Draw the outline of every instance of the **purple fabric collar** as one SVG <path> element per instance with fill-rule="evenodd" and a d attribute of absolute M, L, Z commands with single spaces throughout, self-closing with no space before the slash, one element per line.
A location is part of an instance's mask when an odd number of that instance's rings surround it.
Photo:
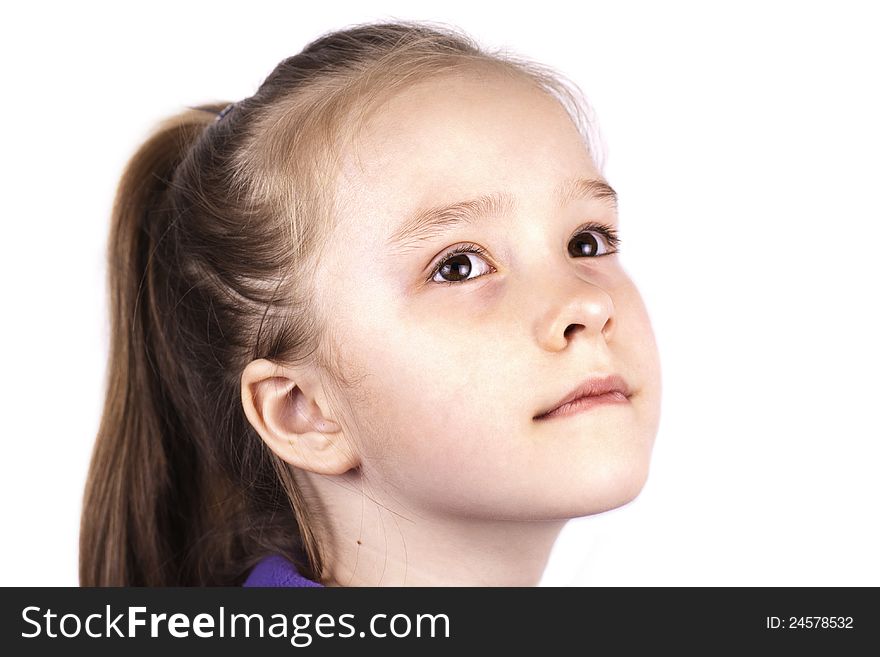
<path fill-rule="evenodd" d="M 245 587 L 324 587 L 319 583 L 308 579 L 300 574 L 292 563 L 280 555 L 271 555 L 264 558 L 252 569 L 243 585 Z"/>

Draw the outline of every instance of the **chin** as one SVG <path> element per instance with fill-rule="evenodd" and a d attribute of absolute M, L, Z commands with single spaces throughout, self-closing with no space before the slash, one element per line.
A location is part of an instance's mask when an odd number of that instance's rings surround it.
<path fill-rule="evenodd" d="M 609 467 L 600 469 L 596 474 L 583 481 L 584 485 L 578 496 L 572 496 L 569 500 L 569 512 L 568 517 L 572 518 L 593 515 L 621 507 L 636 499 L 643 489 L 649 474 L 648 461 L 631 464 L 628 468 Z"/>

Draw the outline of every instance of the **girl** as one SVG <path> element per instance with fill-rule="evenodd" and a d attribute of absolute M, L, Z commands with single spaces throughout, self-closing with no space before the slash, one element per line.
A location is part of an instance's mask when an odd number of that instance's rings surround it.
<path fill-rule="evenodd" d="M 487 52 L 455 28 L 414 22 L 364 24 L 322 36 L 276 67 L 254 95 L 232 105 L 205 105 L 167 120 L 134 154 L 119 183 L 109 241 L 109 279 L 112 324 L 107 396 L 85 493 L 80 550 L 81 585 L 219 585 L 537 585 L 554 542 L 567 520 L 619 507 L 637 497 L 646 480 L 660 409 L 660 359 L 641 295 L 621 266 L 616 194 L 604 177 L 586 102 L 559 74 L 513 55 Z"/>

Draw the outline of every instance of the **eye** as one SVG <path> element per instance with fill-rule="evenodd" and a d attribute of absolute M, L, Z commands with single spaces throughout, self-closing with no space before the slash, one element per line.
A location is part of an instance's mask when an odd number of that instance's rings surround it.
<path fill-rule="evenodd" d="M 485 255 L 484 249 L 475 244 L 469 243 L 456 247 L 445 254 L 433 269 L 428 281 L 448 285 L 459 283 L 477 278 L 495 269 L 486 263 L 483 272 L 475 276 L 470 276 L 474 269 L 473 262 L 481 260 L 485 263 L 485 259 L 481 256 Z M 471 258 L 475 255 L 481 257 L 478 259 Z"/>
<path fill-rule="evenodd" d="M 617 253 L 620 239 L 613 227 L 602 224 L 591 222 L 580 227 L 578 232 L 568 244 L 568 254 L 577 257 L 600 257 Z M 597 239 L 596 235 L 601 235 L 601 242 Z"/>
<path fill-rule="evenodd" d="M 485 250 L 474 243 L 466 243 L 452 249 L 442 256 L 426 282 L 432 282 L 447 285 L 457 284 L 477 278 L 496 270 L 484 260 Z M 617 232 L 613 227 L 600 223 L 590 222 L 581 226 L 568 244 L 568 254 L 575 257 L 601 257 L 617 253 L 620 242 Z M 482 273 L 472 276 L 475 261 L 484 263 Z M 480 256 L 476 260 L 471 257 Z"/>

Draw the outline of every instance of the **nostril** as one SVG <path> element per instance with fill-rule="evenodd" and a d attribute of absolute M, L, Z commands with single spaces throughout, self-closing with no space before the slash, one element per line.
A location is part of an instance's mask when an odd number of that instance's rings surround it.
<path fill-rule="evenodd" d="M 570 324 L 565 330 L 564 334 L 566 338 L 569 338 L 576 333 L 581 330 L 585 328 L 582 324 Z"/>
<path fill-rule="evenodd" d="M 609 317 L 604 327 L 603 328 L 603 333 L 607 336 L 609 335 L 611 330 L 614 323 L 614 318 L 613 317 Z"/>

